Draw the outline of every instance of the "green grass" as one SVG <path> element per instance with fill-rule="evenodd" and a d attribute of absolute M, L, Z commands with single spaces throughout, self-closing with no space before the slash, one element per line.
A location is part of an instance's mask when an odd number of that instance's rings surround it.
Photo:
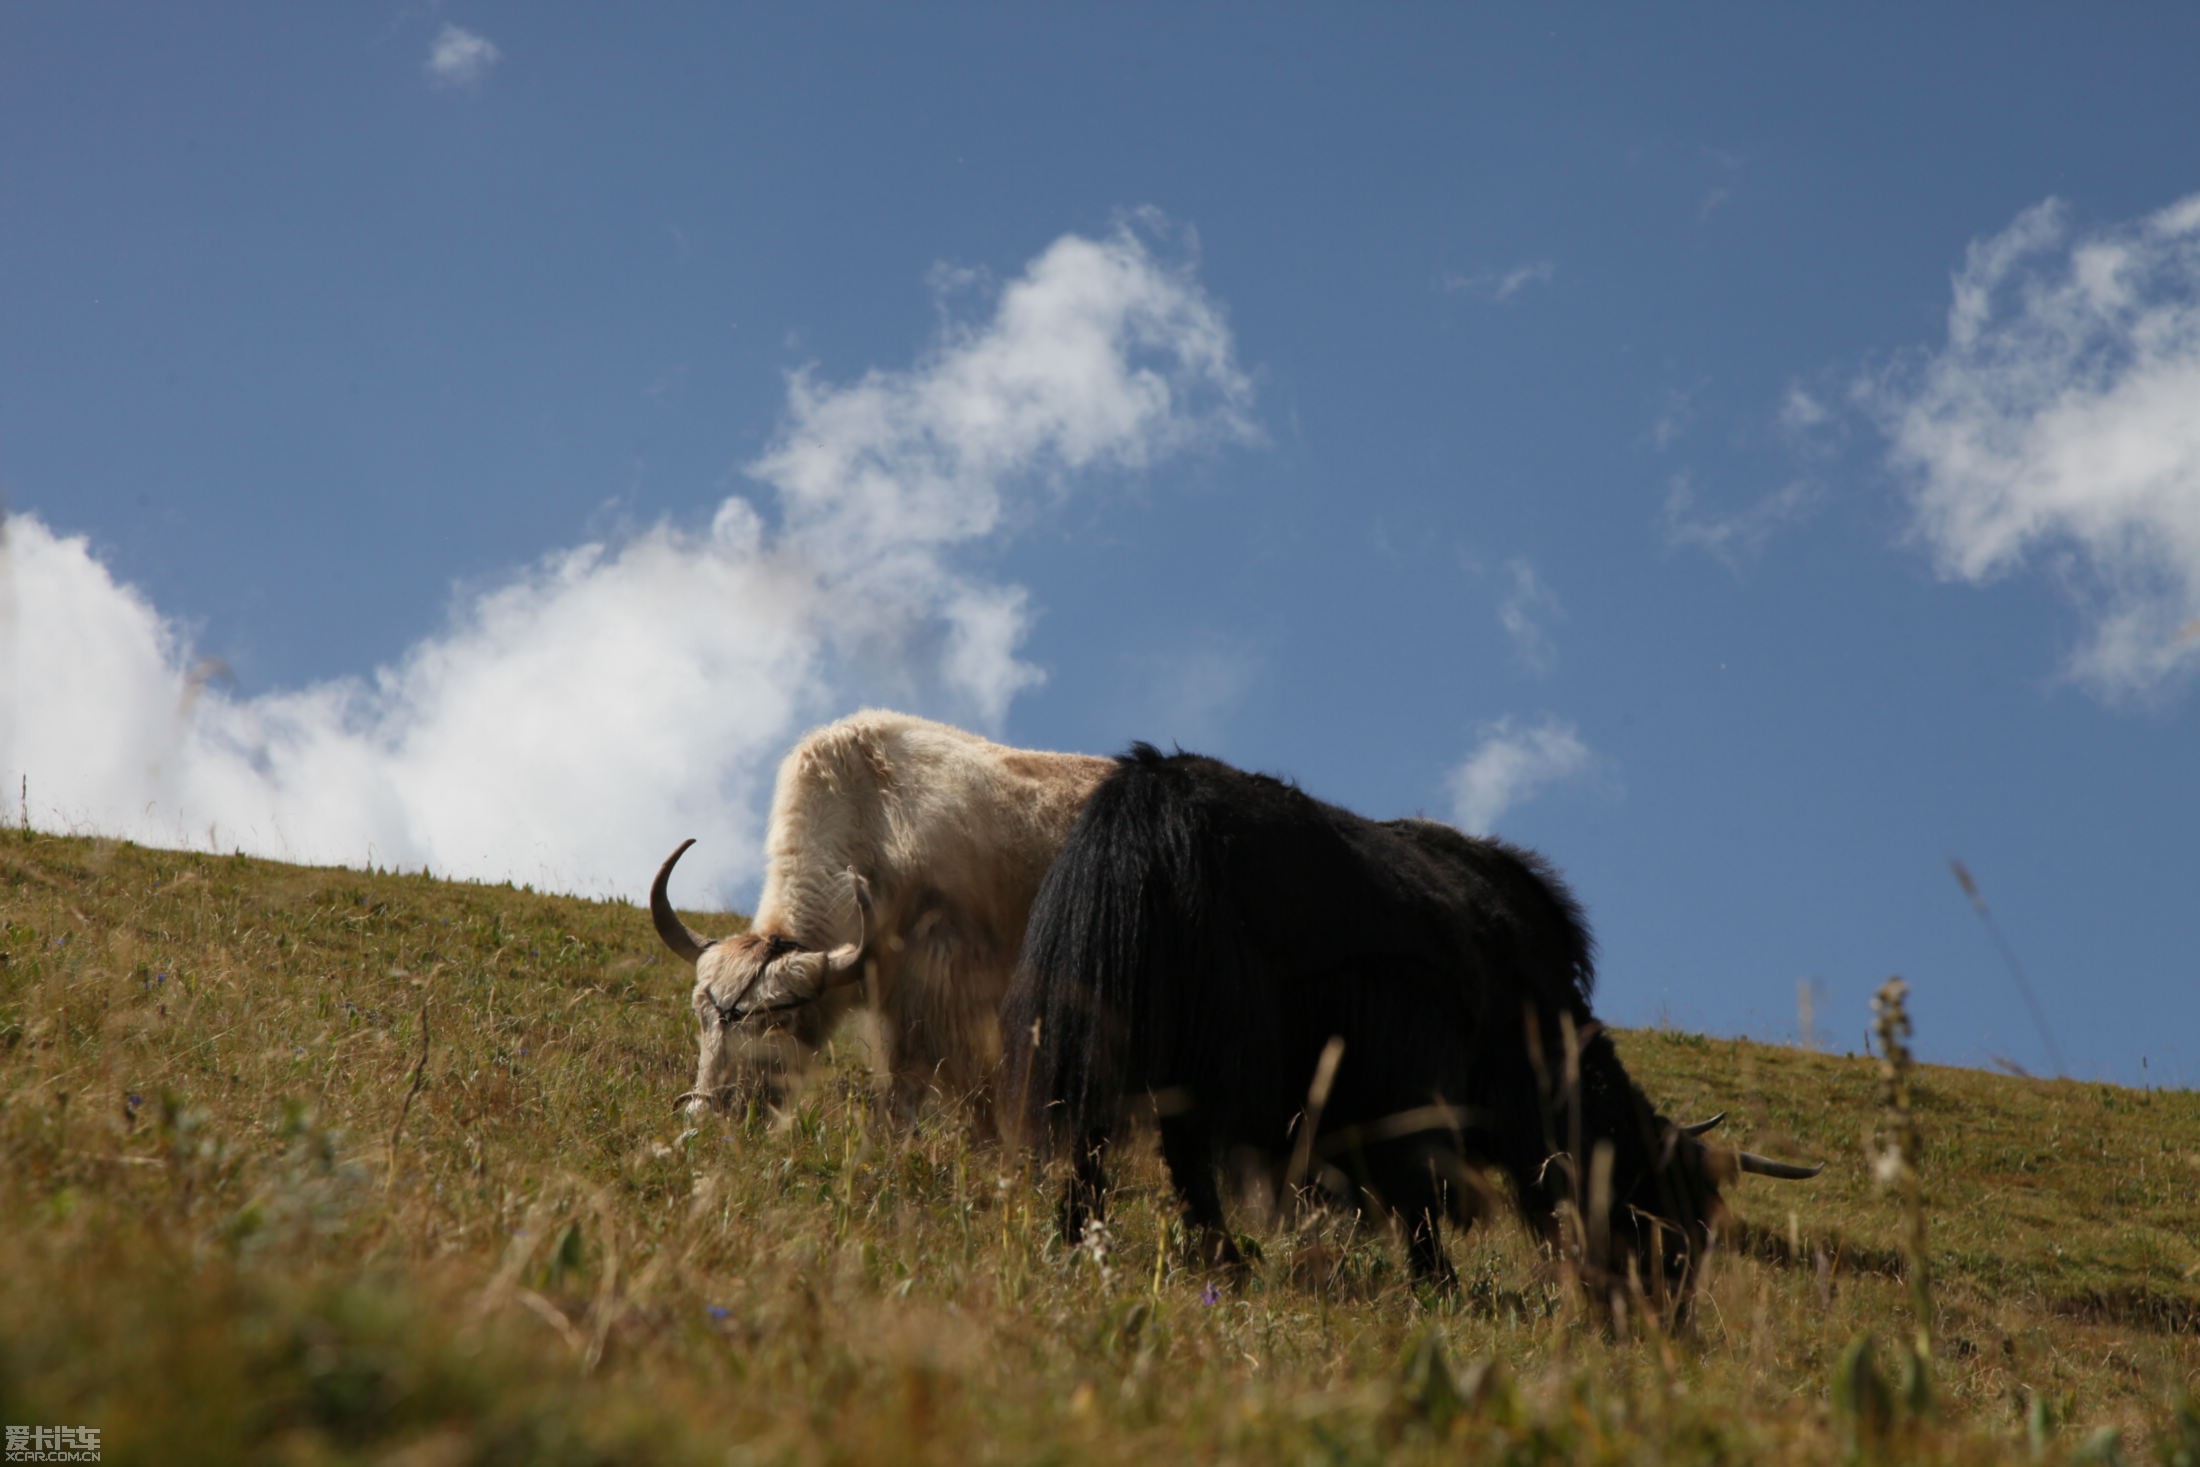
<path fill-rule="evenodd" d="M 903 1135 L 883 1124 L 858 1047 L 838 1049 L 786 1113 L 687 1126 L 670 1107 L 694 1073 L 687 980 L 638 909 L 437 880 L 155 851 L 111 841 L 0 834 L 0 1423 L 100 1427 L 107 1462 L 1249 1462 L 2022 1460 L 2200 1461 L 2200 1096 L 1925 1068 L 1915 1077 L 1936 1293 L 1936 1410 L 1875 1429 L 1832 1398 L 1838 1361 L 1857 1335 L 1876 1335 L 1884 1362 L 1910 1333 L 1896 1212 L 1867 1174 L 1880 1085 L 1873 1062 L 1665 1032 L 1622 1035 L 1628 1065 L 1672 1114 L 1726 1110 L 1741 1145 L 1832 1163 L 1813 1183 L 1746 1182 L 1691 1334 L 1615 1340 L 1591 1323 L 1516 1225 L 1490 1225 L 1453 1244 L 1464 1287 L 1455 1301 L 1416 1295 L 1389 1240 L 1331 1217 L 1256 1229 L 1265 1258 L 1241 1292 L 1187 1267 L 1157 1164 L 1128 1164 L 1105 1267 L 1053 1237 L 1051 1191 L 940 1116 Z"/>

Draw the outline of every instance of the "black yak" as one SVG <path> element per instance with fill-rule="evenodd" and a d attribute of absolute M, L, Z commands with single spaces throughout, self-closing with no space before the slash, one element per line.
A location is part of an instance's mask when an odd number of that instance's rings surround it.
<path fill-rule="evenodd" d="M 1439 1219 L 1469 1225 L 1480 1210 L 1480 1168 L 1502 1171 L 1525 1218 L 1554 1239 L 1565 1200 L 1583 1221 L 1575 1250 L 1587 1281 L 1683 1302 L 1719 1211 L 1720 1185 L 1739 1168 L 1795 1177 L 1808 1170 L 1713 1148 L 1659 1114 L 1630 1079 L 1589 1007 L 1594 949 L 1582 912 L 1555 872 L 1536 854 L 1427 820 L 1372 821 L 1310 797 L 1289 784 L 1209 759 L 1136 744 L 1092 795 L 1035 897 L 1017 973 L 1004 1002 L 1005 1094 L 1045 1146 L 1068 1145 L 1074 1172 L 1063 1220 L 1073 1237 L 1103 1202 L 1102 1148 L 1149 1096 L 1171 1181 L 1213 1260 L 1234 1262 L 1217 1184 L 1224 1165 L 1245 1165 L 1269 1189 L 1318 1178 L 1387 1209 L 1405 1228 L 1413 1272 L 1438 1286 L 1453 1283 Z"/>

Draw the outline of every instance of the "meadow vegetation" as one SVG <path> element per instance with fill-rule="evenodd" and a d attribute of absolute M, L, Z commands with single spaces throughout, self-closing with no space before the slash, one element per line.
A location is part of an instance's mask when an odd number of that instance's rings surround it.
<path fill-rule="evenodd" d="M 2200 1095 L 1922 1067 L 1908 1077 L 1931 1265 L 1930 1377 L 1904 1380 L 1917 1322 L 1905 1275 L 1905 1215 L 1872 1175 L 1882 1138 L 1881 1077 L 1873 1059 L 1652 1031 L 1620 1036 L 1631 1071 L 1672 1115 L 1732 1114 L 1722 1135 L 1753 1150 L 1830 1162 L 1813 1183 L 1745 1182 L 1689 1331 L 1601 1328 L 1519 1227 L 1502 1220 L 1452 1242 L 1464 1286 L 1454 1298 L 1416 1292 L 1390 1239 L 1330 1215 L 1244 1222 L 1262 1257 L 1242 1289 L 1190 1265 L 1157 1162 L 1129 1158 L 1106 1238 L 1073 1250 L 1057 1239 L 1050 1187 L 940 1113 L 909 1134 L 885 1125 L 858 1036 L 846 1036 L 788 1108 L 690 1124 L 670 1106 L 694 1073 L 686 972 L 658 944 L 645 909 L 409 875 L 314 869 L 12 830 L 0 854 L 0 1422 L 99 1427 L 106 1461 L 505 1463 L 1417 1462 L 2129 1461 L 2200 1465 Z M 738 919 L 694 913 L 699 930 L 727 931 Z"/>

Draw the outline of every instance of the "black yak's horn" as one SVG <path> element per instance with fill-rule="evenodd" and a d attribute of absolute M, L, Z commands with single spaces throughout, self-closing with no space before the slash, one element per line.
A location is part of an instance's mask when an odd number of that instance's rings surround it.
<path fill-rule="evenodd" d="M 1813 1166 L 1806 1166 L 1764 1157 L 1745 1151 L 1739 1151 L 1736 1157 L 1741 1172 L 1789 1180 L 1801 1180 L 1816 1177 L 1823 1169 L 1824 1163 Z"/>
<path fill-rule="evenodd" d="M 656 930 L 667 946 L 684 961 L 692 964 L 698 961 L 709 944 L 690 930 L 673 910 L 667 894 L 668 881 L 673 868 L 682 855 L 695 841 L 691 838 L 680 844 L 662 864 L 651 888 L 651 911 Z"/>
<path fill-rule="evenodd" d="M 1715 1128 L 1726 1118 L 1726 1112 L 1722 1111 L 1701 1122 L 1681 1126 L 1683 1133 L 1691 1137 L 1701 1137 Z"/>

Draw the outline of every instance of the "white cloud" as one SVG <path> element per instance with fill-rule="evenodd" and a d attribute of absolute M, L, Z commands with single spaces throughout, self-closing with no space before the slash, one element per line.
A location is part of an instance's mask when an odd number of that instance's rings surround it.
<path fill-rule="evenodd" d="M 1514 558 L 1505 567 L 1506 592 L 1499 606 L 1499 618 L 1522 665 L 1533 674 L 1546 675 L 1554 668 L 1558 651 L 1546 623 L 1564 619 L 1564 610 L 1556 595 L 1542 580 L 1531 563 L 1523 558 Z"/>
<path fill-rule="evenodd" d="M 750 473 L 778 491 L 788 542 L 809 552 L 835 596 L 855 577 L 872 593 L 868 607 L 850 610 L 844 642 L 876 661 L 907 662 L 910 626 L 937 618 L 950 634 L 949 683 L 986 723 L 997 723 L 1014 693 L 1039 675 L 1012 657 L 1026 620 L 1021 590 L 972 587 L 942 565 L 941 548 L 996 533 L 1011 495 L 1064 485 L 1070 476 L 1105 470 L 1139 470 L 1195 444 L 1252 440 L 1251 385 L 1235 364 L 1227 323 L 1186 271 L 1163 267 L 1127 227 L 1102 241 L 1066 236 L 1001 293 L 995 314 L 982 330 L 949 324 L 936 350 L 911 370 L 869 373 L 848 387 L 820 387 L 805 370 L 791 379 L 788 421 Z"/>
<path fill-rule="evenodd" d="M 837 386 L 797 372 L 780 432 L 749 472 L 778 501 L 778 529 L 737 495 L 699 531 L 667 527 L 553 554 L 489 591 L 462 597 L 445 628 L 375 675 L 251 697 L 205 683 L 189 635 L 101 566 L 83 538 L 59 535 L 33 515 L 8 516 L 0 570 L 0 775 L 28 774 L 34 823 L 319 862 L 383 864 L 592 892 L 637 892 L 678 838 L 702 836 L 693 899 L 756 874 L 761 814 L 777 755 L 804 726 L 872 699 L 990 726 L 1041 672 L 1016 656 L 1032 616 L 1023 587 L 988 581 L 956 564 L 957 550 L 1004 538 L 1015 502 L 1047 501 L 1100 471 L 1147 469 L 1173 454 L 1250 438 L 1250 391 L 1221 314 L 1185 264 L 1165 261 L 1128 225 L 1102 238 L 1063 237 L 991 297 L 990 315 L 951 323 L 918 363 Z"/>
<path fill-rule="evenodd" d="M 500 49 L 486 37 L 446 22 L 433 42 L 424 69 L 433 83 L 445 87 L 466 87 L 479 83 L 502 57 Z"/>
<path fill-rule="evenodd" d="M 1509 301 L 1530 285 L 1549 283 L 1557 272 L 1556 263 L 1547 259 L 1523 263 L 1508 270 L 1483 270 L 1470 274 L 1448 273 L 1442 277 L 1442 288 L 1449 293 L 1466 293 L 1480 295 L 1497 302 Z"/>
<path fill-rule="evenodd" d="M 1699 511 L 1693 480 L 1685 471 L 1672 477 L 1660 517 L 1667 547 L 1700 549 L 1736 572 L 1759 553 L 1776 533 L 1809 517 L 1818 505 L 1818 494 L 1806 481 L 1795 481 L 1768 493 L 1741 509 L 1723 516 Z"/>
<path fill-rule="evenodd" d="M 2155 693 L 2200 667 L 2200 258 L 2200 194 L 2149 216 L 2084 234 L 2074 233 L 2064 205 L 2051 199 L 2022 213 L 2000 234 L 1973 243 L 1953 283 L 1946 342 L 1940 349 L 1859 385 L 1858 396 L 1878 414 L 1890 440 L 1890 461 L 1909 483 L 1912 535 L 1929 550 L 1942 576 L 1977 584 L 2028 568 L 2048 570 L 2077 603 L 2086 628 L 2068 671 L 2096 694 L 2113 699 Z"/>
<path fill-rule="evenodd" d="M 1525 727 L 1508 717 L 1486 726 L 1474 751 L 1448 775 L 1454 820 L 1463 828 L 1476 833 L 1489 833 L 1503 814 L 1550 784 L 1590 772 L 1596 759 L 1571 723 L 1550 717 Z"/>
<path fill-rule="evenodd" d="M 1780 426 L 1792 432 L 1800 433 L 1825 425 L 1832 418 L 1829 409 L 1815 396 L 1799 385 L 1791 384 L 1783 400 L 1778 416 Z"/>

